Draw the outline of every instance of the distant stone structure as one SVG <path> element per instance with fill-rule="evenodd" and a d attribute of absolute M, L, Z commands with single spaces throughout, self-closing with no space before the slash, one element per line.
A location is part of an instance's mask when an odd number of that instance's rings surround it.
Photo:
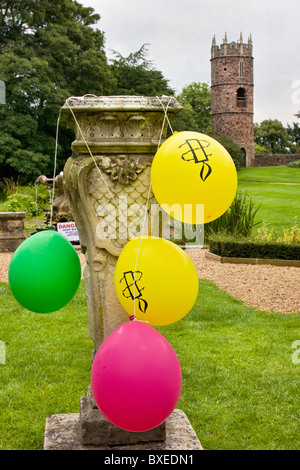
<path fill-rule="evenodd" d="M 241 146 L 244 156 L 244 166 L 251 166 L 254 155 L 253 112 L 253 48 L 251 34 L 247 43 L 243 43 L 242 32 L 240 38 L 237 42 L 228 42 L 226 33 L 222 45 L 217 45 L 215 37 L 213 38 L 211 50 L 211 102 L 212 132 L 214 137 L 219 137 L 223 135 L 230 137 Z"/>
<path fill-rule="evenodd" d="M 299 160 L 300 160 L 300 154 L 255 154 L 253 159 L 251 161 L 251 167 L 277 166 L 286 165 L 289 163 Z"/>
<path fill-rule="evenodd" d="M 26 212 L 0 212 L 0 252 L 14 252 L 18 247 L 26 238 L 24 230 L 24 220 L 26 216 Z"/>
<path fill-rule="evenodd" d="M 73 217 L 71 213 L 68 205 L 66 201 L 63 186 L 63 174 L 58 174 L 55 179 L 55 197 L 53 202 L 53 206 L 52 223 L 55 224 L 59 222 L 63 222 L 72 221 Z M 36 184 L 40 184 L 46 186 L 51 190 L 53 186 L 53 178 L 49 178 L 44 175 L 40 175 L 36 180 Z M 50 222 L 51 217 L 51 213 L 49 210 L 44 216 L 45 223 L 48 225 Z"/>

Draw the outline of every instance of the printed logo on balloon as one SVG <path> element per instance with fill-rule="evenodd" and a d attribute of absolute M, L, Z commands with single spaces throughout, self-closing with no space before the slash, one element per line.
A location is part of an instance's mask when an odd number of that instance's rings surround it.
<path fill-rule="evenodd" d="M 193 160 L 195 164 L 202 163 L 202 167 L 200 171 L 200 177 L 204 182 L 212 172 L 211 166 L 207 162 L 209 161 L 208 157 L 212 155 L 212 154 L 207 155 L 205 149 L 211 144 L 207 140 L 191 139 L 186 139 L 186 141 L 178 147 L 180 148 L 186 145 L 189 147 L 189 150 L 182 154 L 181 158 L 185 161 L 189 162 Z M 192 142 L 196 142 L 198 144 L 198 148 L 193 146 Z M 191 154 L 193 155 L 189 158 L 185 157 L 185 155 Z M 200 156 L 198 151 L 198 150 L 200 150 Z"/>
<path fill-rule="evenodd" d="M 123 276 L 119 283 L 125 282 L 126 286 L 122 291 L 123 296 L 126 298 L 130 298 L 133 300 L 138 299 L 139 309 L 142 313 L 146 313 L 147 308 L 148 306 L 148 302 L 142 298 L 144 287 L 140 288 L 137 283 L 140 281 L 143 275 L 140 271 L 128 271 L 123 273 Z"/>
<path fill-rule="evenodd" d="M 229 209 L 237 190 L 237 174 L 234 162 L 225 148 L 217 141 L 211 137 L 197 132 L 184 131 L 175 133 L 160 146 L 154 157 L 151 169 L 151 182 L 154 195 L 158 203 L 167 214 L 184 223 L 199 225 L 210 222 L 218 218 Z M 201 205 L 204 209 L 204 216 L 197 212 L 196 208 Z M 188 208 L 192 207 L 192 211 Z"/>
<path fill-rule="evenodd" d="M 154 326 L 161 326 L 171 324 L 181 319 L 188 314 L 195 302 L 198 294 L 198 276 L 194 265 L 189 256 L 179 247 L 171 241 L 157 237 L 149 237 L 145 236 L 132 239 L 124 247 L 118 259 L 115 270 L 115 288 L 119 301 L 130 316 L 134 316 L 138 320 L 145 321 Z"/>

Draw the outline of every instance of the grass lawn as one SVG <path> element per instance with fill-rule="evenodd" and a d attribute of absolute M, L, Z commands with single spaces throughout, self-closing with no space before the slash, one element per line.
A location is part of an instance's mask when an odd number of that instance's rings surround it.
<path fill-rule="evenodd" d="M 273 182 L 280 183 L 278 182 L 291 183 L 300 183 L 300 168 L 293 168 L 285 166 L 270 166 L 268 167 L 256 167 L 238 168 L 238 175 L 239 181 L 247 181 L 262 182 L 260 181 L 269 182 Z"/>
<path fill-rule="evenodd" d="M 274 233 L 280 237 L 282 234 L 282 229 L 293 226 L 295 222 L 295 216 L 300 224 L 300 170 L 296 168 L 291 168 L 284 166 L 276 167 L 242 168 L 238 169 L 238 188 L 250 194 L 255 204 L 261 206 L 256 216 L 256 222 L 267 222 L 270 226 L 274 228 Z M 253 228 L 255 232 L 260 225 Z M 284 183 L 299 183 L 297 184 L 282 184 Z"/>
<path fill-rule="evenodd" d="M 179 322 L 159 329 L 173 346 L 180 360 L 183 377 L 183 387 L 178 407 L 186 413 L 205 449 L 300 449 L 299 422 L 300 418 L 299 387 L 300 364 L 292 363 L 292 343 L 300 338 L 299 316 L 258 311 L 247 307 L 219 289 L 209 281 L 200 280 L 199 297 L 191 313 Z M 0 449 L 42 449 L 46 417 L 52 414 L 79 412 L 79 398 L 86 393 L 90 378 L 92 342 L 89 337 L 84 282 L 73 300 L 59 312 L 45 315 L 31 313 L 19 306 L 12 296 L 7 283 L 0 284 L 1 306 L 0 340 L 5 343 L 6 363 L 0 365 Z"/>

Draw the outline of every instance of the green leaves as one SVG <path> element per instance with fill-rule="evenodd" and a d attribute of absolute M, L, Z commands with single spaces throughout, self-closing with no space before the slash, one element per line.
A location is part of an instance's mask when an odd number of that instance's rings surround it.
<path fill-rule="evenodd" d="M 62 0 L 58 3 L 47 0 L 13 1 L 3 1 L 0 13 L 0 79 L 6 83 L 6 106 L 0 106 L 0 164 L 2 177 L 22 175 L 22 182 L 31 181 L 41 174 L 52 174 L 56 126 L 59 110 L 69 96 L 90 93 L 100 95 L 109 93 L 112 83 L 111 73 L 105 55 L 103 33 L 91 27 L 101 18 L 90 7 L 86 8 L 72 0 Z M 59 170 L 63 167 L 65 159 L 69 156 L 72 136 L 70 131 L 65 130 L 58 156 Z"/>
<path fill-rule="evenodd" d="M 208 83 L 194 82 L 183 88 L 182 92 L 178 95 L 177 99 L 183 107 L 182 111 L 174 121 L 174 129 L 178 131 L 185 130 L 189 130 L 203 133 L 211 136 L 211 95 Z"/>
<path fill-rule="evenodd" d="M 62 0 L 58 3 L 47 0 L 17 0 L 13 2 L 8 0 L 1 2 L 0 19 L 0 79 L 6 83 L 6 106 L 0 106 L 0 165 L 2 177 L 15 177 L 22 176 L 22 182 L 29 182 L 41 174 L 52 174 L 55 143 L 56 124 L 59 111 L 68 97 L 86 95 L 135 94 L 152 96 L 166 94 L 174 94 L 160 71 L 156 70 L 147 58 L 148 52 L 146 45 L 125 58 L 116 52 L 117 59 L 109 66 L 104 49 L 104 33 L 93 26 L 101 18 L 92 8 L 83 6 L 75 0 Z M 58 154 L 58 171 L 63 170 L 65 159 L 69 157 L 73 135 L 62 122 L 60 134 Z"/>
<path fill-rule="evenodd" d="M 229 234 L 235 237 L 247 237 L 251 235 L 253 227 L 259 223 L 255 222 L 255 218 L 260 206 L 255 206 L 250 195 L 240 190 L 237 194 L 230 207 L 222 216 L 206 225 L 205 230 L 205 235 L 209 238 L 214 234 Z"/>
<path fill-rule="evenodd" d="M 259 124 L 254 124 L 254 133 L 255 143 L 267 150 L 270 153 L 281 153 L 285 154 L 287 153 L 291 153 L 291 146 L 292 142 L 289 134 L 287 130 L 279 120 L 275 119 L 269 119 L 263 121 Z"/>
<path fill-rule="evenodd" d="M 152 62 L 147 59 L 148 51 L 147 44 L 144 44 L 137 52 L 129 54 L 129 57 L 124 57 L 115 50 L 114 53 L 116 59 L 112 60 L 111 70 L 115 79 L 115 83 L 112 94 L 129 95 L 133 94 L 138 95 L 155 96 L 164 94 L 173 95 L 174 91 L 169 87 L 168 82 L 169 81 L 164 78 L 162 73 L 154 68 Z"/>

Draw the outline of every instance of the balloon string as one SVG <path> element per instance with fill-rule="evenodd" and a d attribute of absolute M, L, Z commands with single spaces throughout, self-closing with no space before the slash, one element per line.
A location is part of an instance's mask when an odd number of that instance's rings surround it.
<path fill-rule="evenodd" d="M 60 119 L 60 113 L 59 111 L 56 128 L 56 135 L 55 146 L 54 161 L 53 180 L 52 185 L 53 183 L 52 189 L 52 193 L 50 197 L 50 227 L 52 227 L 53 215 L 54 196 L 55 190 L 56 169 L 57 165 L 57 160 L 58 140 L 59 125 Z"/>

